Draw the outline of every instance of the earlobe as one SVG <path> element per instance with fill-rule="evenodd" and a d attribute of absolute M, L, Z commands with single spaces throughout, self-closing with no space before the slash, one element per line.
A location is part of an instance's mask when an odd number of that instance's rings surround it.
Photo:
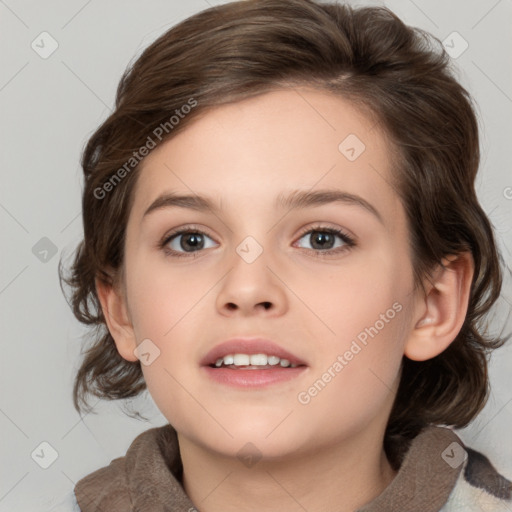
<path fill-rule="evenodd" d="M 137 346 L 134 330 L 132 325 L 125 298 L 121 290 L 117 289 L 114 285 L 105 283 L 98 279 L 95 279 L 97 294 L 101 304 L 103 313 L 108 329 L 114 340 L 119 354 L 125 359 L 129 361 L 136 361 L 138 359 L 134 352 Z"/>
<path fill-rule="evenodd" d="M 474 271 L 474 263 L 471 253 L 466 252 L 443 259 L 443 266 L 439 266 L 427 294 L 419 299 L 414 312 L 416 319 L 405 346 L 404 355 L 412 360 L 421 361 L 433 358 L 443 352 L 456 337 L 462 327 L 466 316 Z"/>

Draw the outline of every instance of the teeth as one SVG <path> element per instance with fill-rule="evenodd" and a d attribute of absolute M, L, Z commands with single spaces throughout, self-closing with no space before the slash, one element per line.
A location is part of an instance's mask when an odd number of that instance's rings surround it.
<path fill-rule="evenodd" d="M 264 354 L 255 354 L 250 356 L 250 364 L 253 365 L 259 365 L 263 366 L 267 365 L 267 356 Z"/>
<path fill-rule="evenodd" d="M 233 364 L 236 366 L 240 366 L 249 365 L 250 363 L 250 356 L 246 354 L 235 354 L 234 356 L 234 360 Z"/>
<path fill-rule="evenodd" d="M 268 355 L 260 353 L 261 354 L 254 354 L 250 355 L 246 354 L 230 354 L 220 358 L 215 361 L 215 367 L 228 366 L 234 365 L 237 366 L 268 366 L 266 365 L 274 366 L 279 365 L 282 367 L 297 367 L 297 364 L 291 364 L 289 360 L 280 358 L 273 355 Z"/>
<path fill-rule="evenodd" d="M 276 356 L 269 356 L 268 359 L 268 364 L 273 366 L 278 364 L 280 360 L 280 358 Z"/>

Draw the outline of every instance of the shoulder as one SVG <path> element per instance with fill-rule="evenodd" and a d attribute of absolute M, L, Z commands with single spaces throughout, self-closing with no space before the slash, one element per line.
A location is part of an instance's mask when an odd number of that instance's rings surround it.
<path fill-rule="evenodd" d="M 166 502 L 173 503 L 188 500 L 180 483 L 172 472 L 179 469 L 180 459 L 176 433 L 170 424 L 159 427 L 153 427 L 142 432 L 131 443 L 125 455 L 114 459 L 109 464 L 86 475 L 78 481 L 73 489 L 81 511 L 116 510 L 150 510 L 152 505 L 157 509 L 156 504 Z"/>
<path fill-rule="evenodd" d="M 484 454 L 467 446 L 453 429 L 445 426 L 432 425 L 425 428 L 413 438 L 405 449 L 399 472 L 386 490 L 377 500 L 364 510 L 379 512 L 386 510 L 417 510 L 435 512 L 512 512 L 512 482 L 497 470 Z"/>
<path fill-rule="evenodd" d="M 462 469 L 446 503 L 440 512 L 480 512 L 484 511 L 501 512 L 510 512 L 512 508 L 512 482 L 499 472 L 496 469 L 486 455 L 469 447 L 464 446 L 465 458 Z"/>

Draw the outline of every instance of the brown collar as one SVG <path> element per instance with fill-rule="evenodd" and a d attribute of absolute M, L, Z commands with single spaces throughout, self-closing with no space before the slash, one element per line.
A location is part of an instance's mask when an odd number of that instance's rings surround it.
<path fill-rule="evenodd" d="M 458 436 L 451 429 L 435 426 L 430 426 L 421 431 L 412 441 L 396 476 L 383 492 L 368 504 L 361 508 L 358 512 L 396 512 L 397 510 L 411 512 L 438 512 L 446 502 L 458 478 L 463 466 L 465 446 Z"/>
<path fill-rule="evenodd" d="M 82 478 L 73 489 L 81 512 L 125 512 L 129 511 L 160 512 L 189 512 L 197 510 L 183 489 L 181 482 L 182 465 L 176 431 L 168 424 L 161 427 L 152 428 L 140 434 L 131 444 L 125 456 L 113 459 L 110 464 Z M 358 512 L 394 512 L 401 509 L 410 512 L 437 512 L 445 504 L 463 466 L 452 462 L 462 451 L 453 442 L 464 448 L 463 444 L 455 433 L 448 428 L 432 426 L 426 428 L 412 441 L 396 476 L 389 486 L 377 497 Z"/>

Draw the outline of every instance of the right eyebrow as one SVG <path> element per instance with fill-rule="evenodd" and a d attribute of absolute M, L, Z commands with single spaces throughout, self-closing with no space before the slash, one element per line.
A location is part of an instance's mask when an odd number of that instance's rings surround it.
<path fill-rule="evenodd" d="M 165 193 L 157 197 L 146 210 L 143 216 L 144 217 L 155 211 L 167 208 L 176 207 L 191 209 L 202 212 L 210 210 L 210 211 L 219 213 L 220 207 L 216 206 L 213 201 L 209 198 L 197 195 L 180 195 L 170 192 L 169 193 Z"/>

